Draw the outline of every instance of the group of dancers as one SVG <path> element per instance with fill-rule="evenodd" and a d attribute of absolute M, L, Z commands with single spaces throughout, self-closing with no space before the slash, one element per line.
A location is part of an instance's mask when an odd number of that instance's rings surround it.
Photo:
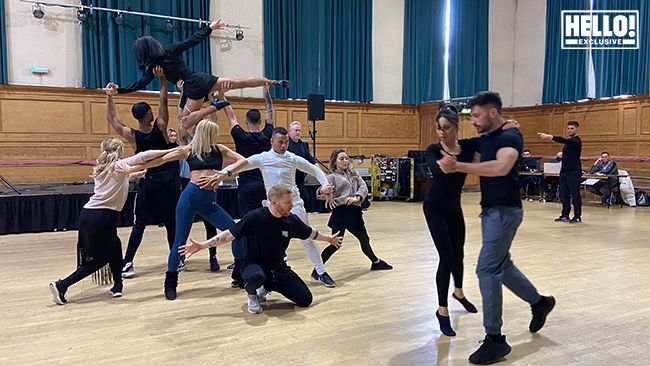
<path fill-rule="evenodd" d="M 118 298 L 123 292 L 123 279 L 135 275 L 133 260 L 147 223 L 153 220 L 165 224 L 170 251 L 164 285 L 165 298 L 173 301 L 177 296 L 179 273 L 184 267 L 183 258 L 210 247 L 212 268 L 215 247 L 231 243 L 234 262 L 232 286 L 246 289 L 249 313 L 260 313 L 269 291 L 276 291 L 300 307 L 310 306 L 313 296 L 304 282 L 287 264 L 286 250 L 291 238 L 299 238 L 313 266 L 312 278 L 328 287 L 335 287 L 336 283 L 326 270 L 325 264 L 341 245 L 346 230 L 359 240 L 363 252 L 371 262 L 370 270 L 389 270 L 393 267 L 375 255 L 363 219 L 361 205 L 368 192 L 365 183 L 353 169 L 345 149 L 335 149 L 330 156 L 329 176 L 305 159 L 289 151 L 289 133 L 285 128 L 274 126 L 270 86 L 291 87 L 291 82 L 262 78 L 228 79 L 189 70 L 180 57 L 182 52 L 199 43 L 223 25 L 217 20 L 187 40 L 164 47 L 152 37 L 141 37 L 135 44 L 137 61 L 145 76 L 130 87 L 120 88 L 111 82 L 106 86 L 108 123 L 135 149 L 135 156 L 124 158 L 124 143 L 117 137 L 104 140 L 92 175 L 95 181 L 94 194 L 81 211 L 78 239 L 79 266 L 70 276 L 49 284 L 55 303 L 62 305 L 67 302 L 65 295 L 70 286 L 109 263 L 114 283 L 109 294 Z M 471 314 L 479 311 L 465 296 L 462 285 L 465 226 L 460 201 L 466 173 L 480 175 L 483 243 L 477 265 L 486 337 L 480 348 L 469 357 L 470 362 L 481 364 L 494 363 L 512 350 L 502 334 L 502 283 L 530 305 L 533 316 L 528 330 L 535 333 L 541 329 L 555 304 L 554 297 L 540 295 L 532 284 L 511 261 L 509 250 L 523 215 L 518 186 L 517 160 L 523 147 L 523 139 L 516 124 L 505 121 L 501 114 L 501 99 L 496 92 L 480 92 L 471 101 L 471 122 L 482 136 L 458 140 L 459 118 L 457 108 L 451 104 L 443 104 L 434 118 L 440 142 L 427 147 L 426 160 L 435 178 L 423 204 L 425 218 L 440 259 L 436 277 L 439 306 L 436 315 L 443 335 L 456 336 L 449 315 L 447 298 L 451 276 L 454 280 L 453 297 Z M 155 77 L 161 78 L 160 103 L 157 119 L 147 102 L 133 104 L 132 115 L 138 122 L 138 129 L 127 128 L 115 115 L 114 96 L 143 88 Z M 296 181 L 297 170 L 311 175 L 321 184 L 317 194 L 332 211 L 328 224 L 331 230 L 329 235 L 309 226 L 307 214 Z M 224 92 L 231 89 L 263 86 L 266 111 L 265 127 L 261 129 L 261 113 L 251 109 L 246 116 L 247 132 L 239 124 Z M 126 201 L 129 180 L 140 176 L 135 207 L 135 220 L 124 259 L 117 231 L 117 218 Z M 214 190 L 222 180 L 239 173 L 238 197 L 240 221 L 236 222 L 215 200 Z M 169 116 L 167 108 L 167 78 L 184 90 L 178 106 L 180 147 L 171 147 L 166 133 Z M 196 215 L 222 232 L 202 242 L 187 238 Z M 219 142 L 219 127 L 213 120 L 221 109 L 230 122 L 235 152 Z M 179 197 L 179 166 L 189 170 L 189 180 Z M 203 101 L 212 97 L 218 95 L 207 108 L 200 108 Z M 321 253 L 316 241 L 330 243 Z M 235 162 L 223 168 L 224 159 Z"/>

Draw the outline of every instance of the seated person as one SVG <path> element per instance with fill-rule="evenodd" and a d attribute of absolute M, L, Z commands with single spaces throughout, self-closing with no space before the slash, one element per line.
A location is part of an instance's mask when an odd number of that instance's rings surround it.
<path fill-rule="evenodd" d="M 544 189 L 547 195 L 545 200 L 552 202 L 556 200 L 559 196 L 558 187 L 559 181 L 559 177 L 553 176 L 544 176 Z M 556 153 L 556 157 L 549 162 L 551 163 L 560 163 L 562 160 L 562 150 L 561 152 Z"/>
<path fill-rule="evenodd" d="M 539 170 L 540 158 L 532 158 L 530 149 L 524 149 L 521 156 L 519 160 L 519 172 L 535 172 Z M 535 185 L 538 184 L 540 178 L 535 176 L 519 176 L 519 189 L 523 188 L 527 198 L 528 196 L 528 188 L 531 184 Z"/>
<path fill-rule="evenodd" d="M 611 159 L 607 151 L 603 151 L 600 156 L 595 162 L 591 168 L 588 174 L 599 175 L 608 175 L 617 174 L 618 171 L 616 163 L 613 159 Z M 600 180 L 592 186 L 588 187 L 588 191 L 599 196 L 603 196 L 603 203 L 607 204 L 611 204 L 609 201 L 610 191 L 612 184 L 616 182 L 618 178 L 609 178 L 608 181 L 604 180 Z"/>

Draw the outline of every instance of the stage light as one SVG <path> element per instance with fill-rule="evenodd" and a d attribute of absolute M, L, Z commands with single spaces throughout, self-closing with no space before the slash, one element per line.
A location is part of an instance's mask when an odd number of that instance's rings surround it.
<path fill-rule="evenodd" d="M 237 30 L 236 31 L 235 37 L 238 41 L 242 41 L 244 39 L 244 35 L 243 30 L 239 29 Z"/>
<path fill-rule="evenodd" d="M 114 16 L 114 23 L 119 26 L 123 24 L 124 22 L 124 17 L 122 13 L 120 12 L 118 12 L 117 15 Z"/>
<path fill-rule="evenodd" d="M 44 12 L 40 4 L 39 5 L 38 3 L 34 5 L 32 9 L 33 15 L 35 18 L 42 19 L 44 16 Z"/>
<path fill-rule="evenodd" d="M 174 28 L 173 24 L 171 20 L 172 19 L 167 19 L 165 26 L 166 31 L 171 32 Z"/>
<path fill-rule="evenodd" d="M 77 19 L 81 22 L 85 22 L 88 18 L 88 12 L 84 9 L 78 9 L 77 14 Z"/>

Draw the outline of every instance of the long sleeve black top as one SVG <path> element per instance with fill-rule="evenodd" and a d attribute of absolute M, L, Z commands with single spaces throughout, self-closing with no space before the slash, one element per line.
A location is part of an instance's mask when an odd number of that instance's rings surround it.
<path fill-rule="evenodd" d="M 569 138 L 565 138 L 558 136 L 553 136 L 553 141 L 555 142 L 564 144 L 563 149 L 561 172 L 575 171 L 576 170 L 581 171 L 581 152 L 582 144 L 581 140 L 579 136 L 574 136 Z"/>

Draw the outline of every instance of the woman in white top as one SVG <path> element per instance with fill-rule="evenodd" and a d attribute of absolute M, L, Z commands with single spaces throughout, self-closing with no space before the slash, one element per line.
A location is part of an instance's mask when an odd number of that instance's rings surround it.
<path fill-rule="evenodd" d="M 49 287 L 55 303 L 61 305 L 66 304 L 65 294 L 70 286 L 80 281 L 89 275 L 100 269 L 108 263 L 111 268 L 114 285 L 110 290 L 110 294 L 114 297 L 120 297 L 122 293 L 122 280 L 121 276 L 122 258 L 122 249 L 120 240 L 117 234 L 117 221 L 128 195 L 128 178 L 141 175 L 145 171 L 129 174 L 125 168 L 131 165 L 141 164 L 164 154 L 172 150 L 150 150 L 122 160 L 124 145 L 119 138 L 114 137 L 105 139 L 101 145 L 101 152 L 96 162 L 92 176 L 95 182 L 94 194 L 84 206 L 80 214 L 77 246 L 79 251 L 80 265 L 74 272 L 64 279 L 50 283 Z"/>

